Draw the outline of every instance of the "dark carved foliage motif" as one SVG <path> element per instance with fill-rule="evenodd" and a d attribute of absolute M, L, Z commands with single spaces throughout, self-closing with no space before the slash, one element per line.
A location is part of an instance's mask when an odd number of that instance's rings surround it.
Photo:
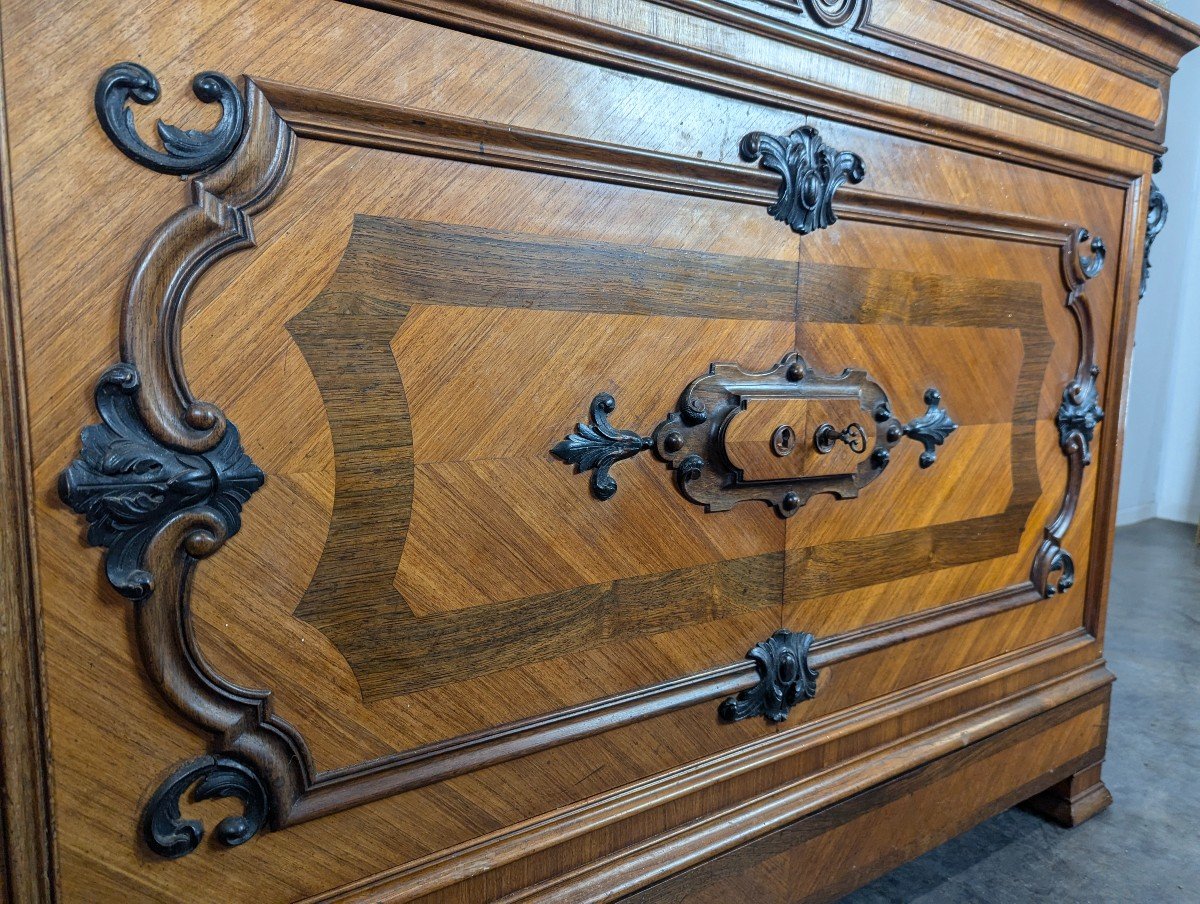
<path fill-rule="evenodd" d="M 264 474 L 241 449 L 236 428 L 230 423 L 215 448 L 200 454 L 183 453 L 165 446 L 150 435 L 140 418 L 133 400 L 139 385 L 137 370 L 130 364 L 118 364 L 101 375 L 94 397 L 102 422 L 85 428 L 81 434 L 82 453 L 60 475 L 59 490 L 62 500 L 89 521 L 88 543 L 107 548 L 106 567 L 108 579 L 119 592 L 134 600 L 144 599 L 153 589 L 153 577 L 143 561 L 148 545 L 169 521 L 188 508 L 205 507 L 223 526 L 222 540 L 239 531 L 241 507 L 264 482 Z"/>
<path fill-rule="evenodd" d="M 781 629 L 766 640 L 756 644 L 747 655 L 755 664 L 760 679 L 755 686 L 723 701 L 719 708 L 719 716 L 726 721 L 736 721 L 760 715 L 773 722 L 780 722 L 786 719 L 791 707 L 815 696 L 818 673 L 809 665 L 808 654 L 814 638 L 809 633 L 797 633 Z"/>
<path fill-rule="evenodd" d="M 1141 277 L 1139 293 L 1139 299 L 1145 296 L 1151 268 L 1150 256 L 1151 248 L 1157 236 L 1165 226 L 1168 216 L 1168 207 L 1165 197 L 1152 179 L 1149 200 L 1143 255 L 1143 267 Z M 1162 156 L 1155 156 L 1152 172 L 1156 174 L 1162 170 Z"/>
<path fill-rule="evenodd" d="M 268 812 L 266 789 L 256 774 L 240 762 L 229 757 L 203 756 L 184 764 L 159 787 L 146 805 L 143 815 L 143 837 L 154 852 L 168 859 L 176 859 L 194 851 L 203 838 L 204 830 L 200 821 L 182 818 L 179 801 L 189 788 L 194 788 L 191 799 L 195 802 L 221 798 L 237 798 L 242 804 L 242 814 L 227 816 L 218 823 L 215 834 L 220 843 L 229 846 L 237 846 L 251 839 L 263 826 Z"/>
<path fill-rule="evenodd" d="M 217 407 L 191 398 L 178 353 L 180 328 L 192 284 L 220 257 L 253 244 L 249 217 L 272 200 L 285 181 L 295 140 L 249 80 L 245 97 L 228 77 L 211 71 L 196 76 L 192 87 L 200 101 L 221 103 L 222 117 L 210 131 L 187 131 L 158 123 L 163 152 L 150 147 L 138 136 L 129 103 L 151 104 L 160 95 L 157 79 L 141 65 L 121 62 L 102 73 L 95 91 L 95 108 L 101 127 L 124 155 L 153 170 L 179 175 L 204 173 L 191 183 L 190 204 L 165 221 L 140 254 L 123 301 L 121 359 L 98 379 L 94 398 L 101 421 L 82 430 L 80 453 L 59 476 L 61 500 L 86 518 L 88 543 L 105 548 L 106 577 L 119 592 L 136 601 L 133 626 L 145 670 L 174 709 L 239 753 L 209 755 L 180 766 L 152 795 L 140 820 L 145 842 L 157 854 L 174 859 L 195 849 L 204 834 L 200 822 L 181 818 L 180 799 L 191 788 L 193 801 L 232 797 L 242 801 L 242 814 L 222 819 L 213 834 L 225 846 L 246 842 L 293 797 L 293 787 L 308 777 L 308 753 L 289 725 L 272 715 L 268 692 L 237 687 L 212 670 L 196 646 L 190 621 L 189 578 L 196 561 L 215 552 L 240 528 L 242 507 L 264 482 L 264 475 L 242 449 L 237 429 Z M 267 784 L 263 761 L 289 762 L 291 771 Z M 239 743 L 254 732 L 252 743 Z"/>
<path fill-rule="evenodd" d="M 1064 391 L 1062 402 L 1056 416 L 1056 424 L 1059 430 L 1060 446 L 1067 452 L 1073 444 L 1073 435 L 1078 435 L 1084 465 L 1091 462 L 1091 444 L 1096 426 L 1105 416 L 1099 404 L 1098 388 L 1095 381 L 1100 372 L 1099 366 L 1093 365 L 1089 371 L 1091 379 L 1081 383 L 1073 381 Z"/>
<path fill-rule="evenodd" d="M 590 423 L 578 423 L 574 432 L 552 448 L 552 454 L 566 462 L 575 465 L 578 472 L 591 471 L 590 483 L 593 494 L 600 500 L 607 500 L 617 492 L 617 484 L 608 471 L 617 462 L 631 457 L 652 446 L 652 439 L 632 431 L 618 430 L 611 425 L 607 416 L 615 410 L 616 402 L 612 395 L 603 392 L 594 398 L 590 406 Z"/>
<path fill-rule="evenodd" d="M 1103 270 L 1107 248 L 1101 237 L 1092 238 L 1086 229 L 1076 229 L 1062 248 L 1062 272 L 1067 291 L 1066 305 L 1075 317 L 1079 335 L 1079 357 L 1075 375 L 1065 388 L 1062 402 L 1056 416 L 1060 445 L 1068 461 L 1067 487 L 1060 508 L 1053 521 L 1044 528 L 1043 539 L 1035 555 L 1031 571 L 1031 581 L 1044 598 L 1065 592 L 1075 584 L 1075 568 L 1073 558 L 1063 545 L 1065 535 L 1073 520 L 1082 490 L 1084 469 L 1092 460 L 1091 446 L 1096 426 L 1105 417 L 1099 402 L 1098 378 L 1101 370 L 1095 362 L 1095 341 L 1090 309 L 1084 291 L 1086 284 Z M 1092 254 L 1081 253 L 1080 247 L 1087 247 Z"/>
<path fill-rule="evenodd" d="M 94 97 L 95 110 L 101 126 L 115 145 L 131 159 L 155 171 L 179 175 L 193 174 L 212 168 L 230 156 L 242 136 L 246 120 L 244 100 L 236 85 L 225 75 L 215 72 L 202 72 L 193 79 L 193 92 L 202 103 L 220 102 L 223 115 L 210 131 L 186 130 L 158 121 L 157 130 L 166 153 L 147 145 L 137 132 L 130 101 L 145 105 L 155 102 L 160 94 L 160 86 L 155 76 L 142 65 L 125 61 L 107 69 L 98 81 Z"/>
<path fill-rule="evenodd" d="M 936 388 L 929 388 L 924 395 L 924 401 L 928 407 L 926 413 L 911 421 L 903 427 L 904 435 L 922 444 L 924 449 L 919 459 L 920 468 L 928 468 L 936 462 L 936 447 L 942 445 L 948 436 L 958 428 L 945 409 L 941 407 L 941 394 Z"/>
<path fill-rule="evenodd" d="M 854 153 L 834 150 L 826 145 L 815 128 L 805 125 L 782 138 L 760 132 L 750 132 L 740 142 L 740 155 L 748 162 L 759 160 L 763 167 L 778 173 L 782 179 L 778 201 L 768 208 L 768 212 L 777 219 L 788 224 L 798 234 L 805 235 L 833 224 L 837 219 L 833 209 L 833 199 L 836 192 L 846 181 L 856 185 L 865 177 L 865 167 L 862 159 Z"/>

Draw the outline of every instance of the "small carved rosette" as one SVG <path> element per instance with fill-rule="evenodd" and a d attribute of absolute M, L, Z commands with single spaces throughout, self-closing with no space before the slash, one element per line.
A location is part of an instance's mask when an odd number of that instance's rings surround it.
<path fill-rule="evenodd" d="M 753 716 L 760 715 L 773 722 L 780 722 L 786 719 L 791 707 L 815 696 L 818 673 L 809 665 L 808 656 L 814 637 L 807 633 L 796 633 L 781 629 L 766 640 L 755 645 L 746 656 L 756 664 L 759 680 L 754 687 L 724 701 L 719 708 L 719 716 L 726 721 L 738 721 Z"/>

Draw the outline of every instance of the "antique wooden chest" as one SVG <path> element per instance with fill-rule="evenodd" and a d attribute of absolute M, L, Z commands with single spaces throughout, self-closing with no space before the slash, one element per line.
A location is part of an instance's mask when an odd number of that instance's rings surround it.
<path fill-rule="evenodd" d="M 7 2 L 2 8 L 4 294 L 0 426 L 4 896 L 13 901 L 827 901 L 1021 800 L 1071 824 L 1111 802 L 1101 781 L 1110 684 L 1101 649 L 1125 386 L 1136 300 L 1166 208 L 1151 179 L 1161 158 L 1169 78 L 1200 29 L 1144 0 L 250 0 Z"/>

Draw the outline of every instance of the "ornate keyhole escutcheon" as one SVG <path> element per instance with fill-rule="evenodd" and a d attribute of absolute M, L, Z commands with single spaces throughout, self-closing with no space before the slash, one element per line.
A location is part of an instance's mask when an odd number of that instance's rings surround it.
<path fill-rule="evenodd" d="M 645 437 L 636 431 L 615 429 L 607 420 L 616 402 L 607 392 L 594 398 L 590 407 L 590 420 L 550 449 L 555 456 L 591 474 L 592 493 L 603 501 L 617 492 L 608 470 L 617 462 L 650 449 L 674 471 L 676 486 L 683 496 L 711 512 L 728 510 L 739 502 L 755 500 L 770 503 L 781 517 L 791 517 L 814 496 L 825 492 L 841 499 L 854 498 L 890 464 L 892 449 L 907 436 L 926 447 L 919 464 L 927 468 L 936 458 L 934 451 L 957 427 L 941 405 L 941 395 L 935 388 L 925 392 L 929 411 L 906 425 L 895 418 L 886 392 L 863 371 L 848 368 L 835 376 L 814 371 L 797 352 L 790 353 L 767 372 L 749 372 L 732 362 L 711 364 L 708 373 L 693 380 L 682 393 L 677 407 Z M 835 407 L 862 415 L 839 431 L 828 421 L 815 430 L 807 456 L 799 452 L 808 447 L 794 426 L 810 405 Z M 845 446 L 850 457 L 813 469 L 812 455 L 830 455 L 839 444 Z"/>

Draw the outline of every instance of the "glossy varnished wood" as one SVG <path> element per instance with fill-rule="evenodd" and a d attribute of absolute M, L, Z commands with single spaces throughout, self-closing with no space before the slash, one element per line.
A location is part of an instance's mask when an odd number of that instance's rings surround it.
<path fill-rule="evenodd" d="M 32 541 L 30 453 L 27 414 L 22 386 L 24 380 L 18 256 L 13 229 L 12 180 L 6 109 L 0 111 L 0 226 L 3 230 L 3 256 L 0 260 L 0 757 L 0 798 L 4 803 L 0 816 L 0 898 L 17 903 L 51 900 L 55 888 L 53 833 L 43 679 L 41 619 L 37 604 L 36 566 Z M 0 105 L 4 99 L 4 79 L 0 73 Z"/>
<path fill-rule="evenodd" d="M 826 899 L 1025 796 L 1065 822 L 1084 818 L 1108 801 L 1099 777 L 1109 677 L 1100 650 L 1123 399 L 1153 154 L 1160 153 L 1168 80 L 1197 29 L 1140 1 L 942 0 L 922 12 L 903 0 L 874 0 L 840 23 L 822 21 L 821 4 L 747 0 L 511 0 L 490 4 L 389 0 L 309 6 L 213 1 L 187 11 L 108 0 L 79 18 L 18 1 L 1 12 L 6 86 L 3 537 L 4 766 L 7 894 L 15 900 L 501 900 L 508 899 Z M 648 435 L 713 361 L 766 370 L 794 350 L 825 374 L 860 367 L 884 388 L 901 423 L 921 416 L 933 386 L 957 425 L 926 470 L 908 439 L 858 499 L 817 496 L 786 522 L 760 501 L 709 514 L 678 491 L 674 473 L 648 449 L 612 466 L 619 490 L 604 502 L 551 451 L 602 391 L 615 397 L 614 426 Z M 55 485 L 78 451 L 96 377 L 120 358 L 144 369 L 140 416 L 163 444 L 201 452 L 232 422 L 266 481 L 246 503 L 241 531 L 222 545 L 178 529 L 154 548 L 158 594 L 134 605 L 118 595 Z M 152 67 L 165 97 L 134 117 L 205 129 L 216 120 L 186 90 L 198 68 L 244 75 L 253 136 L 225 166 L 182 185 L 119 154 L 96 122 L 90 100 L 99 73 L 123 58 Z M 255 771 L 271 794 L 266 830 L 234 850 L 210 842 L 168 864 L 137 840 L 138 813 L 165 778 L 203 752 L 233 757 Z M 865 162 L 865 179 L 835 192 L 836 223 L 800 238 L 768 215 L 780 178 L 738 152 L 746 132 L 785 136 L 804 124 Z M 819 691 L 781 723 L 720 721 L 716 704 L 758 680 L 745 652 L 780 628 L 812 632 Z M 1092 465 L 1065 453 L 1055 418 L 1070 380 L 1087 381 L 1092 363 L 1106 416 L 1090 443 Z M 1034 561 L 1045 541 L 1074 558 L 1076 584 L 1046 599 Z M 1079 226 L 1105 238 L 1109 257 L 1100 272 L 1072 282 Z M 759 452 L 777 424 L 748 411 L 734 442 Z M 239 805 L 183 799 L 183 810 L 212 828 Z M 803 411 L 804 435 L 843 411 Z M 804 466 L 848 466 L 832 452 Z"/>

